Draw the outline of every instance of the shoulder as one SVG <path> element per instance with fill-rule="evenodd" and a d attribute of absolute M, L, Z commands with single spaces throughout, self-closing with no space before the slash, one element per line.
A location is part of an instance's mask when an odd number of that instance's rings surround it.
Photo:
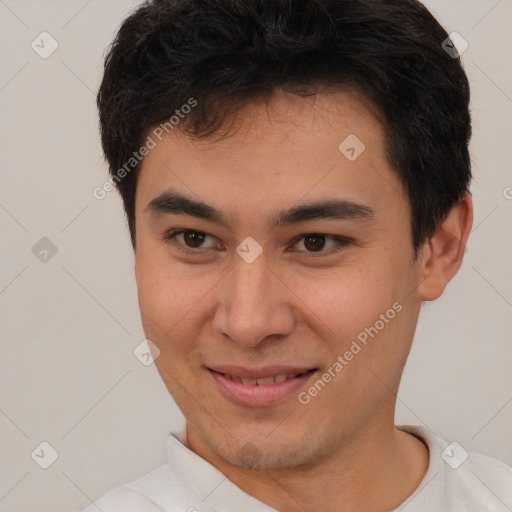
<path fill-rule="evenodd" d="M 104 512 L 166 512 L 194 510 L 193 503 L 195 499 L 185 490 L 171 470 L 168 465 L 162 465 L 139 478 L 114 489 L 106 493 L 80 512 L 96 512 L 100 510 Z"/>
<path fill-rule="evenodd" d="M 470 452 L 466 461 L 459 467 L 455 469 L 448 467 L 446 470 L 446 478 L 447 486 L 460 494 L 472 498 L 483 507 L 493 504 L 499 505 L 499 501 L 508 507 L 512 507 L 512 468 L 504 463 L 491 457 L 475 452 Z"/>
<path fill-rule="evenodd" d="M 424 511 L 438 509 L 449 512 L 463 510 L 467 512 L 496 512 L 512 510 L 512 467 L 494 458 L 475 452 L 466 451 L 458 442 L 448 442 L 423 426 L 402 425 L 397 428 L 408 432 L 423 440 L 429 449 L 430 455 L 429 469 L 418 489 L 404 504 L 415 506 L 410 510 Z"/>
<path fill-rule="evenodd" d="M 151 502 L 150 499 L 133 490 L 126 486 L 122 486 L 112 490 L 104 495 L 89 506 L 80 512 L 96 512 L 100 510 L 103 512 L 121 512 L 125 511 L 138 512 L 161 512 L 164 510 L 156 504 Z"/>

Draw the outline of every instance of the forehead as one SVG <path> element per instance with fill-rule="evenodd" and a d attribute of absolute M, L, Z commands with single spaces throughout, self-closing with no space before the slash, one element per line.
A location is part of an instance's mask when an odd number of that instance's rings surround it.
<path fill-rule="evenodd" d="M 304 98 L 280 91 L 276 91 L 269 101 L 247 105 L 226 123 L 228 128 L 207 139 L 197 139 L 176 131 L 164 136 L 143 160 L 137 190 L 137 208 L 145 208 L 148 203 L 168 188 L 178 189 L 188 196 L 193 195 L 212 204 L 212 197 L 220 209 L 229 213 L 229 204 L 245 205 L 245 211 L 269 209 L 273 203 L 291 205 L 302 199 L 315 200 L 338 193 L 340 198 L 374 206 L 376 211 L 386 200 L 400 201 L 405 199 L 403 190 L 396 174 L 387 161 L 384 143 L 384 131 L 368 104 L 354 93 L 339 92 Z"/>
<path fill-rule="evenodd" d="M 223 124 L 215 133 L 205 138 L 196 138 L 185 135 L 179 129 L 163 136 L 172 144 L 187 143 L 198 152 L 215 152 L 218 156 L 224 152 L 235 157 L 238 148 L 257 153 L 263 145 L 272 145 L 276 153 L 280 151 L 285 152 L 292 147 L 297 154 L 308 152 L 313 155 L 315 149 L 321 148 L 322 143 L 332 146 L 333 142 L 340 142 L 350 133 L 367 140 L 374 150 L 383 149 L 380 144 L 383 134 L 381 125 L 377 119 L 377 110 L 361 93 L 336 91 L 303 97 L 277 89 L 266 100 L 250 103 L 226 117 Z"/>

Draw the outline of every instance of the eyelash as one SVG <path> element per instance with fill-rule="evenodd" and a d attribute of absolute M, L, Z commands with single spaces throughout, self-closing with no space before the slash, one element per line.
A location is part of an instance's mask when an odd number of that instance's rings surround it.
<path fill-rule="evenodd" d="M 305 253 L 310 257 L 316 258 L 319 257 L 324 257 L 338 252 L 343 249 L 343 248 L 354 244 L 354 240 L 347 237 L 317 233 L 306 233 L 295 239 L 292 245 L 294 245 L 308 236 L 318 236 L 323 238 L 330 239 L 338 243 L 338 246 L 328 251 L 321 251 L 317 253 L 305 251 L 300 251 L 298 252 Z M 194 250 L 176 242 L 175 238 L 180 235 L 186 233 L 197 233 L 212 236 L 204 232 L 187 229 L 181 229 L 167 232 L 163 238 L 164 242 L 171 244 L 182 253 L 197 256 L 207 254 L 214 250 L 214 249 L 203 250 L 199 249 Z"/>

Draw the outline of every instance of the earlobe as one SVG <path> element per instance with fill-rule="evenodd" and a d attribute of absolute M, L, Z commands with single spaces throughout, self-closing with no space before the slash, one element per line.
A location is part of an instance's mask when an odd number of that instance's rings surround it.
<path fill-rule="evenodd" d="M 465 248 L 473 222 L 473 209 L 471 195 L 466 192 L 463 198 L 452 208 L 443 222 L 438 228 L 436 232 L 422 248 L 419 255 L 420 266 L 418 280 L 417 294 L 419 299 L 425 301 L 431 301 L 437 299 L 443 292 L 447 284 L 455 275 L 462 264 Z"/>

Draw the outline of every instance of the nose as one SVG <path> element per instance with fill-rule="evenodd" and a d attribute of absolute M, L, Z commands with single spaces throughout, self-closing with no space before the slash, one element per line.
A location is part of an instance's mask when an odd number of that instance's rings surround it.
<path fill-rule="evenodd" d="M 295 320 L 291 302 L 293 294 L 286 286 L 274 270 L 269 267 L 267 260 L 263 253 L 255 261 L 248 263 L 236 254 L 232 268 L 220 284 L 219 303 L 214 316 L 213 327 L 216 333 L 229 338 L 236 344 L 246 347 L 255 347 L 277 337 L 287 336 L 293 329 Z"/>

